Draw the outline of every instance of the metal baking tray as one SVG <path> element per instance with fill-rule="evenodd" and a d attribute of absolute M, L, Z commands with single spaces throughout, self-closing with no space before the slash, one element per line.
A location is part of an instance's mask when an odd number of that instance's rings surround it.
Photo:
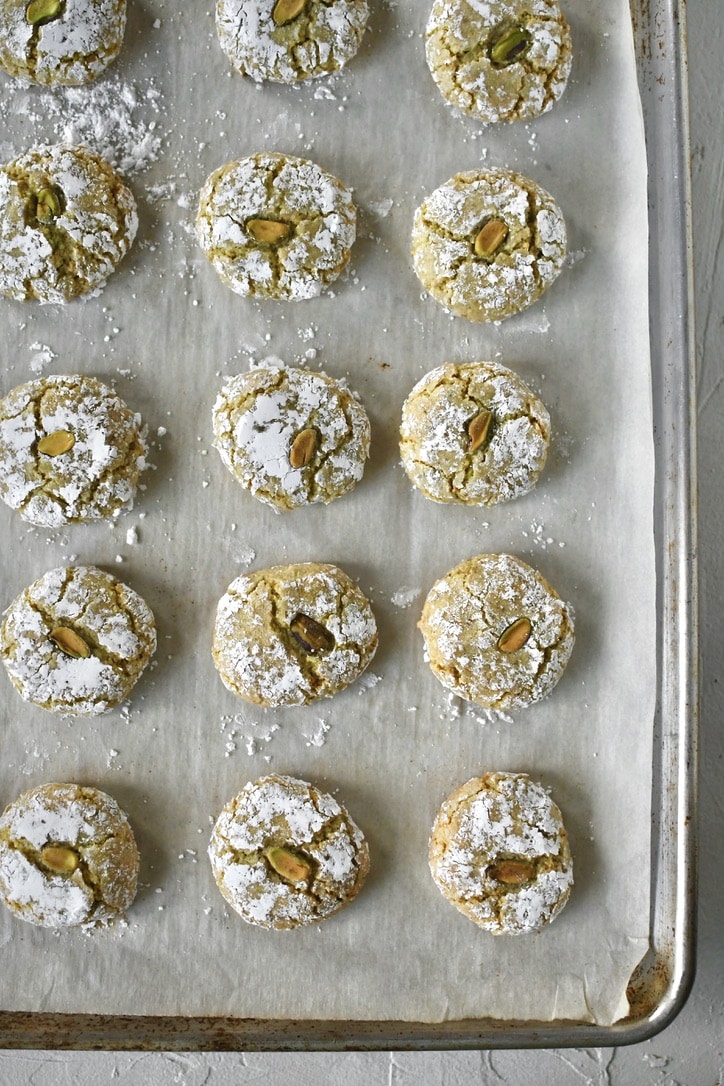
<path fill-rule="evenodd" d="M 692 984 L 695 965 L 697 701 L 697 643 L 696 488 L 691 223 L 684 0 L 630 0 L 649 166 L 650 322 L 655 458 L 655 544 L 657 567 L 657 656 L 658 672 L 652 796 L 650 950 L 629 979 L 629 1016 L 607 1027 L 572 1021 L 540 1022 L 484 1019 L 422 1023 L 394 1021 L 309 1021 L 246 1019 L 222 1017 L 172 1017 L 0 1012 L 0 1048 L 152 1050 L 339 1050 L 438 1049 L 613 1046 L 643 1041 L 668 1025 L 683 1006 Z"/>

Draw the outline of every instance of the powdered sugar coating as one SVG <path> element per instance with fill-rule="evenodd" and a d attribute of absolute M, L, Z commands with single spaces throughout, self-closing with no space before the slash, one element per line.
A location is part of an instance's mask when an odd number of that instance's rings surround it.
<path fill-rule="evenodd" d="M 196 231 L 199 244 L 226 285 L 240 295 L 288 300 L 299 300 L 318 296 L 324 288 L 338 277 L 348 262 L 356 234 L 356 211 L 351 194 L 340 181 L 311 161 L 276 153 L 260 153 L 220 167 L 212 173 L 202 188 L 196 222 Z M 289 236 L 275 245 L 258 241 L 247 225 L 257 219 L 283 223 L 289 227 Z"/>
<path fill-rule="evenodd" d="M 464 561 L 435 583 L 427 596 L 419 626 L 424 637 L 426 653 L 433 672 L 444 686 L 460 697 L 489 709 L 499 710 L 526 707 L 546 696 L 558 682 L 569 660 L 574 644 L 573 614 L 540 573 L 517 558 L 504 554 L 483 554 Z M 530 634 L 517 651 L 503 651 L 500 638 L 521 618 L 530 621 Z"/>
<path fill-rule="evenodd" d="M 224 807 L 215 824 L 208 851 L 214 877 L 224 898 L 248 923 L 265 928 L 288 929 L 320 921 L 334 914 L 356 897 L 369 871 L 369 853 L 365 838 L 344 807 L 333 797 L 308 783 L 289 776 L 274 774 L 250 783 Z M 291 881 L 278 873 L 269 861 L 267 849 L 287 849 L 309 868 L 309 876 L 303 880 Z"/>
<path fill-rule="evenodd" d="M 0 401 L 0 497 L 28 522 L 45 527 L 57 527 L 67 523 L 108 517 L 132 507 L 139 475 L 146 465 L 146 433 L 141 421 L 109 387 L 90 377 L 52 375 L 19 385 Z M 40 451 L 38 445 L 60 431 L 71 436 L 73 445 L 61 454 L 53 455 Z"/>
<path fill-rule="evenodd" d="M 400 433 L 400 448 L 403 465 L 412 483 L 433 501 L 489 506 L 526 494 L 535 484 L 545 463 L 550 437 L 550 417 L 542 402 L 514 372 L 493 361 L 467 363 L 447 363 L 432 370 L 416 384 L 403 405 Z M 471 424 L 484 415 L 488 416 L 486 437 L 476 448 L 471 438 Z"/>
<path fill-rule="evenodd" d="M 533 119 L 549 110 L 565 91 L 572 65 L 571 31 L 556 0 L 434 0 L 426 31 L 426 57 L 431 73 L 444 97 L 455 107 L 485 123 L 494 123 Z M 491 54 L 496 41 L 514 29 L 524 30 L 529 43 L 511 63 L 494 63 Z"/>
<path fill-rule="evenodd" d="M 218 0 L 216 7 L 216 26 L 220 45 L 235 69 L 257 81 L 267 80 L 289 84 L 322 76 L 340 69 L 357 53 L 368 19 L 368 0 L 307 0 L 296 17 L 279 26 L 273 16 L 278 0 Z"/>
<path fill-rule="evenodd" d="M 76 716 L 95 716 L 109 711 L 126 698 L 150 660 L 157 645 L 153 613 L 136 591 L 96 567 L 78 566 L 53 568 L 24 590 L 6 610 L 0 633 L 0 649 L 3 663 L 11 680 L 23 699 L 55 713 Z M 51 635 L 59 629 L 70 630 L 82 640 L 89 650 L 87 656 L 69 655 Z"/>
<path fill-rule="evenodd" d="M 0 66 L 11 75 L 45 85 L 79 85 L 89 83 L 100 75 L 117 56 L 122 46 L 126 22 L 126 0 L 66 0 L 58 6 L 58 13 L 46 21 L 31 23 L 27 17 L 28 0 L 0 0 Z"/>
<path fill-rule="evenodd" d="M 236 695 L 255 704 L 277 707 L 310 703 L 339 692 L 360 676 L 373 657 L 377 647 L 376 623 L 367 599 L 350 578 L 336 566 L 309 562 L 269 568 L 238 576 L 218 603 L 212 647 L 214 661 L 224 684 Z M 306 650 L 293 632 L 294 620 L 301 613 L 322 626 L 332 637 L 334 646 L 319 652 Z"/>
<path fill-rule="evenodd" d="M 364 408 L 344 384 L 321 373 L 288 367 L 255 369 L 229 379 L 214 404 L 213 413 L 214 444 L 226 466 L 242 485 L 261 501 L 282 510 L 319 502 L 327 503 L 351 490 L 362 477 L 370 443 L 370 424 Z M 301 467 L 293 467 L 290 457 L 295 438 L 309 429 L 315 436 L 314 450 L 310 460 Z"/>
<path fill-rule="evenodd" d="M 16 916 L 33 924 L 50 928 L 100 925 L 122 917 L 135 898 L 139 863 L 138 851 L 127 817 L 112 797 L 96 789 L 72 784 L 51 783 L 33 789 L 23 794 L 7 807 L 0 820 L 0 899 Z M 44 862 L 43 851 L 47 846 L 64 848 L 75 854 L 77 865 L 73 871 L 59 872 Z"/>
<path fill-rule="evenodd" d="M 493 934 L 524 934 L 538 931 L 557 916 L 568 900 L 573 883 L 573 869 L 568 838 L 559 809 L 542 786 L 523 773 L 495 772 L 472 779 L 456 791 L 441 805 L 430 837 L 429 862 L 432 875 L 443 895 L 457 908 L 477 924 Z M 525 864 L 531 876 L 527 879 L 502 881 L 499 875 L 501 865 L 508 862 Z"/>
<path fill-rule="evenodd" d="M 98 155 L 84 148 L 49 145 L 35 148 L 0 168 L 0 293 L 20 301 L 38 300 L 43 303 L 63 303 L 102 286 L 128 251 L 135 237 L 138 221 L 135 199 L 113 168 Z M 40 218 L 37 212 L 39 196 L 51 191 L 59 208 L 51 218 Z"/>
<path fill-rule="evenodd" d="M 566 231 L 562 213 L 549 193 L 531 180 L 511 171 L 492 169 L 463 172 L 454 176 L 433 192 L 415 212 L 412 236 L 413 267 L 422 284 L 437 301 L 472 321 L 500 321 L 525 309 L 538 299 L 560 273 L 566 253 Z M 506 224 L 507 236 L 491 259 L 481 256 L 475 252 L 475 241 L 481 228 L 494 219 Z"/>

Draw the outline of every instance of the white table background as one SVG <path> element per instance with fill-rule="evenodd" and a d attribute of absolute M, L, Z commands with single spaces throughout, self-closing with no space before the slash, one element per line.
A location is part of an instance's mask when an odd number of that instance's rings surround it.
<path fill-rule="evenodd" d="M 724 22 L 722 0 L 692 0 L 688 7 L 689 71 L 695 258 L 698 388 L 701 618 L 700 857 L 700 897 L 697 977 L 689 1000 L 673 1023 L 650 1041 L 626 1048 L 610 1049 L 441 1053 L 257 1054 L 162 1054 L 126 1053 L 0 1052 L 0 1086 L 160 1086 L 229 1086 L 248 1081 L 256 1086 L 306 1085 L 323 1086 L 463 1086 L 501 1083 L 567 1086 L 724 1086 L 724 895 L 720 892 L 724 863 L 724 676 L 719 680 L 724 654 L 724 582 L 718 575 L 724 516 L 721 479 L 724 460 L 724 165 L 724 91 L 721 78 Z"/>

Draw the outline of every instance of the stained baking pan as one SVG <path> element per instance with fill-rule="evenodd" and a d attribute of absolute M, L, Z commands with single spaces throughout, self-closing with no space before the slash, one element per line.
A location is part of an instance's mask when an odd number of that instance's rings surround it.
<path fill-rule="evenodd" d="M 630 977 L 625 993 L 627 1012 L 602 1025 L 593 1013 L 586 1020 L 548 1014 L 539 1018 L 527 1010 L 523 1015 L 486 1016 L 485 1009 L 475 1015 L 437 1015 L 426 1013 L 415 1017 L 413 1001 L 399 1016 L 356 1013 L 347 977 L 340 974 L 340 992 L 333 994 L 341 1010 L 317 1017 L 305 1009 L 298 1016 L 286 1006 L 282 1017 L 260 1001 L 258 1015 L 252 1003 L 244 1003 L 243 1013 L 229 1013 L 228 1009 L 200 1014 L 190 998 L 195 979 L 205 968 L 203 953 L 196 959 L 188 947 L 176 949 L 183 966 L 176 979 L 177 991 L 163 994 L 165 998 L 135 1014 L 135 1006 L 126 1004 L 122 1011 L 96 1013 L 98 1006 L 85 1004 L 82 991 L 70 1011 L 59 1012 L 53 1005 L 52 983 L 43 984 L 43 998 L 13 1002 L 13 994 L 6 991 L 0 1019 L 0 1045 L 8 1048 L 149 1049 L 168 1050 L 195 1049 L 298 1050 L 478 1048 L 493 1047 L 547 1047 L 616 1045 L 641 1041 L 667 1025 L 680 1009 L 690 988 L 694 967 L 695 909 L 695 848 L 697 701 L 697 646 L 695 514 L 696 497 L 692 303 L 691 246 L 684 9 L 679 0 L 632 0 L 631 12 L 638 84 L 642 104 L 648 174 L 648 275 L 650 380 L 653 427 L 653 514 L 652 525 L 656 594 L 655 707 L 653 711 L 653 765 L 645 799 L 651 824 L 650 866 L 645 873 L 649 897 L 647 931 L 636 935 L 640 961 Z M 112 746 L 105 766 L 98 762 L 95 777 L 112 792 L 115 782 L 126 807 L 134 808 L 141 825 L 141 841 L 156 859 L 153 819 L 163 812 L 150 790 L 144 798 L 135 781 L 147 771 L 140 756 L 128 754 L 126 764 L 116 770 L 115 761 L 124 761 L 124 732 L 114 732 L 96 749 L 96 737 L 83 733 L 78 755 L 69 749 L 79 730 L 57 733 L 58 743 L 49 742 L 36 769 L 27 748 L 22 756 L 9 755 L 4 784 L 6 791 L 14 781 L 19 792 L 25 782 L 13 769 L 21 765 L 23 774 L 50 779 L 58 772 L 69 773 L 76 755 L 88 774 L 92 761 L 83 762 L 83 746 L 95 756 Z M 310 773 L 317 769 L 347 796 L 362 806 L 365 819 L 374 826 L 374 803 L 365 804 L 364 793 L 376 770 L 373 756 L 358 752 L 344 769 L 334 765 L 335 749 L 331 742 L 319 753 L 315 746 L 324 730 L 311 737 L 297 758 Z M 183 577 L 175 582 L 174 604 L 157 592 L 162 637 L 169 630 L 186 649 L 198 622 L 205 637 L 207 597 L 196 610 L 196 601 L 183 595 L 186 587 Z M 248 765 L 232 752 L 237 724 L 232 709 L 224 723 L 223 743 L 197 724 L 189 724 L 194 749 L 216 744 L 218 749 L 238 759 L 231 773 L 226 764 L 226 777 L 203 807 L 211 813 L 224 798 L 223 789 L 231 778 L 247 779 L 265 763 L 258 757 Z M 76 341 L 104 343 L 105 359 L 113 350 L 116 335 L 123 342 L 122 320 L 133 319 L 111 287 L 101 300 L 94 299 L 96 321 L 89 310 L 88 327 Z M 161 567 L 173 575 L 175 536 L 170 529 L 167 535 L 160 533 L 151 555 L 150 572 L 144 575 L 140 558 L 126 559 L 117 537 L 100 547 L 102 563 L 110 563 L 115 549 L 126 562 L 131 582 L 136 577 L 152 597 Z M 182 209 L 189 207 L 184 193 L 173 192 L 159 171 L 152 177 L 157 202 L 145 209 L 145 254 L 164 244 L 175 243 L 183 230 L 179 227 L 176 237 L 165 232 L 163 213 L 171 206 L 173 196 Z M 44 946 L 14 928 L 2 953 L 22 961 L 27 953 L 35 971 L 46 961 L 50 978 L 60 939 Z M 32 315 L 21 328 L 14 309 L 6 342 L 17 342 L 53 353 L 48 324 Z M 429 771 L 425 818 L 443 796 L 443 781 L 450 789 L 462 779 L 464 764 L 452 766 L 447 781 L 444 760 Z M 159 473 L 165 484 L 184 472 L 181 453 L 188 452 L 189 433 L 195 451 L 202 438 L 186 428 L 186 442 L 178 445 L 175 453 L 157 452 Z M 551 553 L 555 531 L 534 520 L 529 533 L 539 539 L 537 554 L 542 564 L 565 576 L 565 564 Z M 165 674 L 179 678 L 171 654 L 166 668 L 161 667 L 146 693 L 162 733 L 168 725 L 158 693 Z M 383 894 L 391 868 L 383 832 L 372 830 L 371 843 L 382 855 L 380 882 L 369 887 L 369 910 L 373 910 L 373 893 Z M 160 864 L 146 872 L 144 924 L 150 921 L 154 891 L 162 902 L 164 872 Z M 559 788 L 580 813 L 587 811 L 581 789 L 567 791 L 564 781 L 555 774 L 555 757 L 544 763 L 558 795 Z M 370 220 L 363 245 L 368 253 L 386 237 L 384 219 L 390 208 L 377 207 L 378 220 Z M 196 289 L 196 279 L 203 280 L 199 293 L 216 288 L 200 269 L 188 274 L 188 259 L 170 267 L 185 272 L 186 302 Z M 580 888 L 581 908 L 595 895 L 596 873 L 594 861 L 584 862 Z M 532 152 L 532 168 L 551 175 L 550 184 L 565 187 L 562 171 L 555 175 L 555 161 L 542 154 L 540 164 Z M 331 94 L 340 113 L 349 108 L 344 92 L 348 83 L 332 83 L 332 91 L 320 91 L 314 103 Z M 316 309 L 309 325 L 305 314 L 302 341 L 311 344 L 325 342 L 313 323 L 319 319 Z M 176 341 L 177 385 L 196 395 L 196 389 L 182 363 Z M 62 538 L 54 540 L 53 553 L 71 559 L 77 536 L 70 542 Z M 386 466 L 373 462 L 372 486 L 379 490 L 387 483 Z M 148 722 L 149 710 L 132 709 L 123 726 L 135 724 L 141 727 Z M 179 103 L 186 89 L 174 82 L 174 74 L 167 75 L 166 93 Z M 390 22 L 392 6 L 380 5 L 388 14 L 377 15 L 377 45 Z M 470 129 L 460 129 L 461 157 L 469 156 L 476 137 L 470 137 Z M 483 743 L 499 751 L 507 739 L 483 730 Z M 477 532 L 507 539 L 498 521 L 492 527 L 480 522 Z M 361 578 L 373 579 L 364 553 L 352 570 Z M 140 265 L 134 268 L 137 291 L 148 290 L 149 281 Z M 393 413 L 377 408 L 375 422 L 391 430 Z M 473 336 L 456 327 L 462 352 L 472 350 Z M 538 345 L 547 334 L 547 328 L 540 323 L 528 329 Z M 361 391 L 385 389 L 375 371 Z M 385 353 L 371 342 L 369 350 L 381 372 Z M 133 949 L 139 936 L 137 930 L 120 940 L 121 948 Z M 183 116 L 175 118 L 177 149 L 183 145 Z M 209 140 L 224 135 L 218 115 L 209 130 Z M 157 33 L 164 33 L 164 15 L 162 3 L 153 27 Z M 402 705 L 403 712 L 419 719 L 422 715 L 421 706 Z M 144 969 L 138 955 L 129 955 L 129 971 Z M 511 744 L 525 747 L 519 730 L 510 730 Z M 547 312 L 554 333 L 557 316 L 555 299 Z M 141 540 L 153 529 L 150 521 L 140 521 Z M 153 417 L 154 409 L 151 397 L 141 405 L 146 415 Z M 150 734 L 148 747 L 150 760 L 160 740 Z M 145 106 L 154 100 L 155 86 L 147 83 Z M 170 787 L 177 792 L 187 790 L 188 779 L 184 776 L 181 789 L 177 778 Z M 202 485 L 197 478 L 188 509 L 192 508 Z M 82 365 L 95 372 L 93 354 L 87 353 Z M 549 722 L 543 717 L 536 750 L 546 751 L 540 732 Z M 225 588 L 213 568 L 213 592 Z M 204 898 L 209 913 L 220 907 L 214 898 Z M 308 543 L 308 527 L 302 522 L 300 546 Z M 151 483 L 149 502 L 160 492 L 161 483 Z M 578 831 L 579 854 L 587 855 L 582 832 Z M 330 517 L 325 522 L 333 534 L 341 524 Z M 392 669 L 389 654 L 381 659 L 380 670 Z M 354 554 L 335 538 L 335 546 L 345 556 Z M 573 595 L 583 595 L 574 577 L 569 586 Z M 503 349 L 503 338 L 492 339 L 485 345 Z M 448 738 L 457 725 L 448 719 L 444 729 Z M 362 185 L 361 199 L 371 206 L 370 194 Z M 89 946 L 86 940 L 80 959 L 87 963 Z M 189 189 L 198 189 L 198 176 L 190 178 Z M 173 924 L 173 899 L 165 913 Z M 169 806 L 166 815 L 172 821 L 178 809 Z M 389 824 L 382 809 L 378 814 L 386 830 Z M 282 335 L 272 345 L 283 353 Z M 167 428 L 173 433 L 174 417 L 171 409 Z M 189 856 L 203 851 L 196 840 Z M 134 391 L 133 380 L 127 380 L 128 399 Z M 229 919 L 218 916 L 218 933 Z M 200 715 L 204 708 L 203 697 L 194 706 Z M 166 539 L 169 552 L 164 556 L 159 545 Z M 289 768 L 293 756 L 286 752 L 284 768 Z M 395 621 L 388 617 L 388 631 L 396 631 Z M 88 558 L 89 548 L 80 545 L 81 557 Z M 416 744 L 424 737 L 419 730 L 412 735 Z M 532 129 L 530 148 L 536 145 L 536 129 Z M 273 124 L 262 134 L 274 138 Z M 327 145 L 320 136 L 318 150 L 322 153 Z M 374 692 L 365 694 L 374 710 Z M 184 16 L 177 16 L 176 30 L 182 27 Z M 214 372 L 220 364 L 213 358 L 209 367 Z M 364 283 L 365 264 L 363 259 L 359 275 Z M 304 146 L 305 133 L 298 131 L 300 146 Z M 348 950 L 357 954 L 360 949 L 350 942 Z M 452 745 L 453 756 L 466 750 Z M 414 197 L 422 190 L 409 183 Z M 440 344 L 448 334 L 447 317 Z M 586 618 L 582 615 L 581 632 L 586 633 Z M 177 175 L 181 173 L 178 156 L 174 162 Z M 564 466 L 559 462 L 558 475 L 565 475 Z M 161 358 L 160 367 L 169 365 L 168 358 Z M 193 871 L 191 881 L 204 878 Z M 275 748 L 274 765 L 281 769 Z M 581 71 L 578 78 L 582 84 L 587 76 Z M 144 822 L 143 807 L 147 802 L 148 813 Z M 192 620 L 191 633 L 186 622 L 189 615 Z M 650 721 L 643 722 L 644 730 L 650 730 Z M 295 99 L 289 110 L 296 108 L 300 100 Z M 545 135 L 539 136 L 539 145 L 545 144 Z M 39 548 L 36 537 L 29 546 Z M 393 257 L 395 243 L 388 241 Z M 381 307 L 385 320 L 390 311 Z M 577 672 L 579 683 L 585 668 Z M 575 559 L 575 546 L 568 549 Z M 5 712 L 13 713 L 15 702 Z M 75 107 L 72 98 L 63 100 Z M 385 367 L 396 360 L 384 360 Z M 398 511 L 391 511 L 393 523 Z M 541 533 L 548 545 L 540 543 Z M 124 368 L 117 371 L 125 379 Z M 143 377 L 137 384 L 143 390 Z M 421 103 L 412 99 L 413 108 Z M 199 435 L 204 423 L 198 422 Z M 325 364 L 331 360 L 323 354 Z"/>

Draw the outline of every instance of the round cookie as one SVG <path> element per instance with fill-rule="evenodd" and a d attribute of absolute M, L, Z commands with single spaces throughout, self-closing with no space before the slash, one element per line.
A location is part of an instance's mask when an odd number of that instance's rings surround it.
<path fill-rule="evenodd" d="M 222 389 L 213 407 L 214 444 L 228 470 L 257 499 L 278 509 L 291 509 L 314 503 L 328 503 L 351 490 L 362 477 L 370 443 L 370 424 L 364 408 L 346 386 L 322 373 L 285 367 L 256 369 L 231 378 Z"/>
<path fill-rule="evenodd" d="M 111 388 L 92 378 L 75 375 L 66 376 L 51 375 L 18 386 L 0 401 L 0 497 L 28 522 L 44 527 L 56 527 L 69 523 L 109 517 L 132 507 L 140 473 L 146 465 L 146 433 L 139 415 L 133 413 Z"/>
<path fill-rule="evenodd" d="M 434 584 L 426 599 L 419 624 L 425 643 L 426 656 L 434 674 L 447 689 L 464 699 L 488 709 L 499 710 L 527 707 L 547 695 L 559 680 L 569 660 L 574 644 L 573 614 L 541 574 L 517 558 L 504 554 L 484 554 L 465 560 Z"/>
<path fill-rule="evenodd" d="M 306 704 L 334 695 L 356 680 L 368 665 L 377 649 L 377 628 L 368 600 L 354 583 L 340 568 L 330 564 L 301 563 L 259 570 L 236 578 L 218 604 L 212 646 L 214 662 L 224 683 L 231 692 L 252 703 L 273 707 Z"/>
<path fill-rule="evenodd" d="M 434 0 L 426 30 L 425 48 L 427 62 L 433 77 L 444 98 L 457 109 L 487 124 L 532 119 L 549 110 L 565 91 L 572 64 L 571 36 L 567 22 L 556 0 L 492 0 L 482 5 L 472 0 Z"/>
<path fill-rule="evenodd" d="M 509 170 L 474 170 L 455 175 L 431 194 L 415 212 L 412 236 L 413 267 L 424 288 L 440 303 L 469 320 L 478 322 L 499 321 L 525 309 L 537 300 L 559 275 L 566 255 L 566 230 L 562 214 L 552 197 L 535 182 Z"/>
<path fill-rule="evenodd" d="M 273 774 L 250 783 L 224 807 L 215 824 L 208 851 L 215 880 L 224 899 L 248 923 L 268 929 L 290 929 L 324 920 L 351 902 L 359 893 L 369 869 L 369 852 L 364 836 L 339 801 L 308 783 L 288 776 Z"/>
<path fill-rule="evenodd" d="M 196 227 L 198 242 L 224 283 L 241 296 L 295 301 L 317 296 L 342 273 L 348 262 L 356 234 L 356 211 L 350 192 L 336 178 L 311 161 L 272 152 L 261 153 L 222 166 L 210 175 L 201 191 Z"/>
<path fill-rule="evenodd" d="M 54 145 L 36 147 L 0 168 L 0 294 L 21 301 L 37 300 L 43 303 L 63 303 L 102 287 L 130 248 L 136 233 L 138 222 L 135 199 L 116 172 L 101 156 L 85 148 Z"/>
<path fill-rule="evenodd" d="M 553 920 L 567 903 L 573 883 L 572 862 L 568 838 L 559 809 L 546 790 L 523 773 L 493 772 L 472 779 L 452 793 L 442 805 L 436 817 L 429 844 L 429 865 L 434 881 L 446 899 L 476 924 L 495 935 L 516 935 L 536 932 Z"/>
<path fill-rule="evenodd" d="M 76 716 L 95 716 L 111 710 L 126 698 L 149 662 L 156 648 L 155 618 L 144 601 L 134 590 L 98 568 L 78 566 L 53 568 L 24 590 L 5 611 L 0 633 L 0 656 L 11 680 L 23 699 L 55 713 Z"/>
<path fill-rule="evenodd" d="M 18 918 L 43 927 L 59 929 L 81 925 L 91 927 L 122 918 L 136 896 L 139 862 L 138 849 L 127 817 L 112 797 L 95 788 L 63 783 L 50 783 L 31 789 L 8 806 L 0 819 L 0 899 Z"/>
<path fill-rule="evenodd" d="M 322 76 L 340 69 L 357 53 L 368 19 L 368 0 L 216 0 L 216 27 L 220 44 L 235 70 L 257 81 L 266 80 L 288 84 Z"/>
<path fill-rule="evenodd" d="M 43 85 L 78 85 L 90 83 L 109 66 L 121 50 L 126 24 L 126 0 L 8 0 L 0 0 L 0 67 L 11 75 Z"/>
<path fill-rule="evenodd" d="M 410 480 L 427 498 L 437 502 L 489 506 L 510 500 L 526 493 L 534 486 L 545 464 L 550 438 L 550 417 L 542 402 L 514 372 L 494 362 L 446 363 L 431 371 L 414 386 L 403 406 L 400 433 L 400 449 L 403 465 Z"/>

